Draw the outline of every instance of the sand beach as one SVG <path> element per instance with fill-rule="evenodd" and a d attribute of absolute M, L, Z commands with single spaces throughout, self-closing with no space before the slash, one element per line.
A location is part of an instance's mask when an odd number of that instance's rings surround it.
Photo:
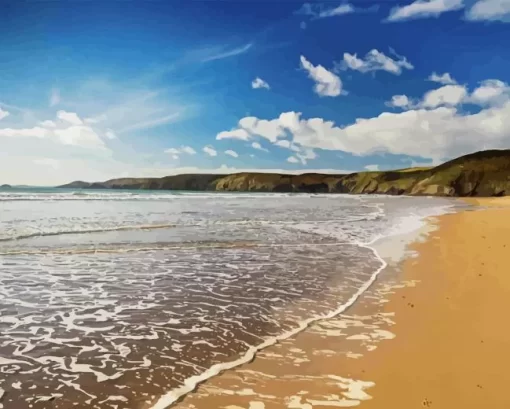
<path fill-rule="evenodd" d="M 182 409 L 222 408 L 229 409 L 269 409 L 274 408 L 307 409 L 334 407 L 352 407 L 408 409 L 415 408 L 510 408 L 510 396 L 504 391 L 510 380 L 507 370 L 510 364 L 510 334 L 504 324 L 510 305 L 510 279 L 508 261 L 510 246 L 510 198 L 491 199 L 467 199 L 476 208 L 431 219 L 436 229 L 409 247 L 415 254 L 400 263 L 389 263 L 383 277 L 376 282 L 353 307 L 335 318 L 317 323 L 295 337 L 260 352 L 254 361 L 211 379 L 175 406 Z"/>

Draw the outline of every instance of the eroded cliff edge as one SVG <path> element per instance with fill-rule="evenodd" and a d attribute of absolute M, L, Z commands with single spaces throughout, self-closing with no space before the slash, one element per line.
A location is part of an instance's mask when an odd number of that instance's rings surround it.
<path fill-rule="evenodd" d="M 164 190 L 219 191 L 296 192 L 320 193 L 384 194 L 401 195 L 464 196 L 501 196 L 510 195 L 510 149 L 482 151 L 460 157 L 431 168 L 412 168 L 389 171 L 361 172 L 344 175 L 338 175 L 310 173 L 298 175 L 291 175 L 267 173 L 238 173 L 226 175 L 198 174 L 177 175 L 160 178 L 125 178 L 91 183 L 79 181 L 64 185 L 59 188 L 92 189 L 141 189 Z"/>

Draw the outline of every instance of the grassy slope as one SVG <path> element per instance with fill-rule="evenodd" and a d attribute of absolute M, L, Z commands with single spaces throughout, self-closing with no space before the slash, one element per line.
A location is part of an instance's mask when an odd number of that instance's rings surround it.
<path fill-rule="evenodd" d="M 227 175 L 180 175 L 161 178 L 142 178 L 114 179 L 106 182 L 89 184 L 88 188 L 125 188 L 148 189 L 185 190 L 254 191 L 277 192 L 321 192 L 361 194 L 365 193 L 456 196 L 495 196 L 510 195 L 510 150 L 492 150 L 478 152 L 455 159 L 433 168 L 424 167 L 400 169 L 393 171 L 360 172 L 347 175 L 304 174 L 300 175 L 291 175 L 260 173 L 239 173 Z M 77 185 L 69 184 L 61 187 L 84 187 Z"/>

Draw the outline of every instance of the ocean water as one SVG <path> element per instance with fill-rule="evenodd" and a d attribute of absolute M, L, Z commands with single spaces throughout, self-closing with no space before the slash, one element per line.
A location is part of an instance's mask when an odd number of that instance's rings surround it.
<path fill-rule="evenodd" d="M 454 211 L 457 203 L 447 199 L 373 196 L 135 191 L 80 191 L 49 189 L 13 189 L 0 191 L 0 407 L 7 408 L 166 408 L 197 384 L 222 370 L 250 360 L 259 349 L 298 332 L 313 321 L 338 314 L 355 301 L 383 269 L 384 262 L 370 245 L 380 238 L 409 232 L 422 226 L 425 217 Z"/>

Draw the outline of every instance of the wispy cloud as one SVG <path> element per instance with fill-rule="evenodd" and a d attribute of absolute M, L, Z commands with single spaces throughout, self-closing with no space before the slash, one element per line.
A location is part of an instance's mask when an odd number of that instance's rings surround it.
<path fill-rule="evenodd" d="M 224 153 L 227 155 L 231 156 L 235 158 L 237 158 L 239 156 L 238 153 L 232 150 L 226 150 Z"/>
<path fill-rule="evenodd" d="M 51 91 L 49 99 L 49 106 L 52 107 L 58 104 L 59 104 L 60 100 L 61 100 L 60 93 L 59 89 L 54 88 Z"/>
<path fill-rule="evenodd" d="M 174 122 L 180 118 L 181 114 L 180 111 L 172 114 L 136 123 L 133 124 L 118 131 L 118 133 L 123 133 L 134 130 L 154 128 L 154 127 Z"/>
<path fill-rule="evenodd" d="M 250 50 L 254 43 L 248 43 L 243 46 L 231 49 L 219 51 L 217 50 L 212 54 L 203 58 L 201 62 L 208 62 L 228 58 L 243 54 Z"/>
<path fill-rule="evenodd" d="M 435 72 L 433 72 L 427 79 L 430 81 L 439 83 L 445 85 L 452 85 L 457 84 L 457 81 L 454 79 L 452 77 L 449 73 L 445 73 L 440 75 Z"/>
<path fill-rule="evenodd" d="M 464 7 L 464 4 L 463 0 L 417 0 L 412 3 L 407 5 L 394 7 L 385 21 L 390 22 L 396 22 L 422 18 L 437 17 L 446 12 L 451 11 L 458 10 Z"/>

